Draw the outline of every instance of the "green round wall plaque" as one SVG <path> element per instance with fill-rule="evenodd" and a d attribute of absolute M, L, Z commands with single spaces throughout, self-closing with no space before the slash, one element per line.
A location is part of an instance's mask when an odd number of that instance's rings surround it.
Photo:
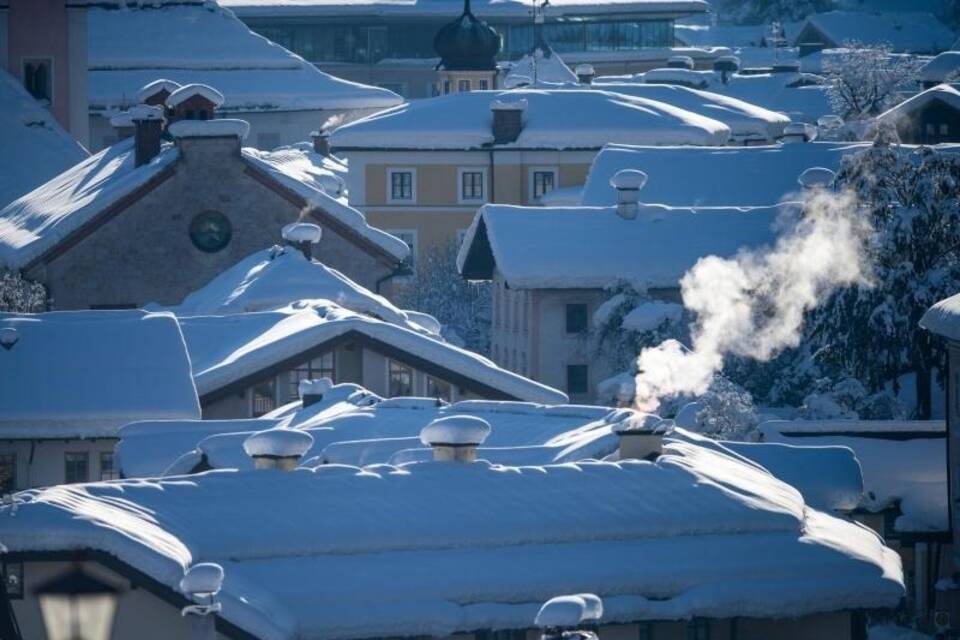
<path fill-rule="evenodd" d="M 210 253 L 217 252 L 226 247 L 232 237 L 232 226 L 228 218 L 218 211 L 208 210 L 197 214 L 190 223 L 189 233 L 191 240 L 196 247 L 202 251 Z"/>

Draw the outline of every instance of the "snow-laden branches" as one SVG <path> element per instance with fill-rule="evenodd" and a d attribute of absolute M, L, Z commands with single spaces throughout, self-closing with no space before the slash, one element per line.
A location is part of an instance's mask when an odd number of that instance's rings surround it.
<path fill-rule="evenodd" d="M 891 54 L 892 47 L 888 44 L 868 44 L 848 40 L 840 53 L 824 57 L 824 74 L 828 80 L 828 96 L 833 110 L 845 119 L 860 120 L 876 115 L 898 102 L 897 90 L 901 87 L 910 87 L 915 81 L 922 63 L 912 56 Z"/>

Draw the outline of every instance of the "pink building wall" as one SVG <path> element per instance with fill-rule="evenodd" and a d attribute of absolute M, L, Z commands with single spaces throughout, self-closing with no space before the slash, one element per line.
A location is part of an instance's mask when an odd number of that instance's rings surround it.
<path fill-rule="evenodd" d="M 68 46 L 68 25 L 66 4 L 64 0 L 10 0 L 8 24 L 8 71 L 22 82 L 24 60 L 32 58 L 49 58 L 53 59 L 52 72 L 52 101 L 51 110 L 59 123 L 65 128 L 70 129 L 69 91 L 70 64 Z"/>

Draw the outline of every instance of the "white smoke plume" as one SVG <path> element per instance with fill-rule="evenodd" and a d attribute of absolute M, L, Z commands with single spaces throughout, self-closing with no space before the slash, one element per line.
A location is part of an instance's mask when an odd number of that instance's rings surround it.
<path fill-rule="evenodd" d="M 870 270 L 864 251 L 871 227 L 859 210 L 855 196 L 850 193 L 833 193 L 817 187 L 806 194 L 803 215 L 781 223 L 781 234 L 773 247 L 752 251 L 743 251 L 729 260 L 712 256 L 702 258 L 681 280 L 683 304 L 695 317 L 691 330 L 692 349 L 674 340 L 665 341 L 656 347 L 644 349 L 638 358 L 635 402 L 641 410 L 652 411 L 658 407 L 661 399 L 682 394 L 703 394 L 722 367 L 724 356 L 730 354 L 766 361 L 784 349 L 798 345 L 802 335 L 804 314 L 840 287 L 870 282 Z"/>

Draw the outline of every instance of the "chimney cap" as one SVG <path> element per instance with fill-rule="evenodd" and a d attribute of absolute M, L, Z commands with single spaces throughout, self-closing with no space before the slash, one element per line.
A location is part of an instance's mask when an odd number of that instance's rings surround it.
<path fill-rule="evenodd" d="M 149 98 L 163 91 L 167 91 L 169 95 L 180 89 L 182 85 L 174 81 L 167 79 L 157 79 L 145 85 L 137 92 L 136 97 L 138 102 L 144 102 Z"/>
<path fill-rule="evenodd" d="M 581 626 L 584 622 L 599 620 L 603 614 L 602 598 L 590 593 L 565 595 L 552 598 L 543 604 L 536 616 L 535 623 L 538 627 L 545 629 L 552 628 L 564 628 L 573 629 Z"/>
<path fill-rule="evenodd" d="M 577 64 L 574 70 L 575 74 L 579 76 L 582 75 L 594 75 L 595 71 L 594 67 L 588 63 L 581 63 Z"/>
<path fill-rule="evenodd" d="M 421 430 L 420 439 L 423 444 L 429 446 L 478 446 L 485 441 L 491 430 L 490 423 L 478 417 L 465 415 L 454 415 L 434 420 Z"/>
<path fill-rule="evenodd" d="M 194 83 L 181 86 L 172 92 L 166 99 L 167 106 L 174 107 L 195 96 L 200 96 L 208 100 L 216 107 L 222 106 L 225 100 L 223 94 L 209 85 Z"/>
<path fill-rule="evenodd" d="M 656 415 L 636 412 L 631 412 L 631 414 L 612 426 L 612 431 L 619 435 L 635 435 L 659 433 L 664 432 L 671 422 Z"/>
<path fill-rule="evenodd" d="M 301 458 L 313 445 L 313 437 L 304 431 L 282 428 L 274 428 L 255 433 L 244 440 L 243 447 L 248 456 L 252 458 L 258 457 L 275 458 Z"/>
<path fill-rule="evenodd" d="M 163 120 L 163 109 L 159 106 L 152 106 L 144 104 L 139 104 L 128 110 L 131 121 L 135 122 L 139 121 L 158 120 Z"/>
<path fill-rule="evenodd" d="M 282 238 L 288 242 L 299 243 L 308 242 L 312 244 L 318 244 L 322 237 L 322 230 L 318 225 L 310 223 L 292 223 L 282 227 Z"/>
<path fill-rule="evenodd" d="M 221 590 L 224 572 L 221 566 L 215 563 L 198 563 L 191 566 L 185 573 L 179 584 L 180 592 L 195 597 L 202 598 L 215 596 Z"/>
<path fill-rule="evenodd" d="M 528 106 L 528 101 L 524 98 L 511 100 L 498 98 L 492 101 L 490 105 L 491 110 L 496 111 L 525 111 Z"/>
<path fill-rule="evenodd" d="M 334 383 L 330 378 L 326 377 L 315 379 L 304 379 L 299 382 L 298 387 L 298 393 L 301 399 L 306 395 L 322 395 L 327 393 L 332 387 Z"/>
<path fill-rule="evenodd" d="M 621 190 L 639 190 L 643 188 L 647 180 L 647 174 L 642 171 L 634 169 L 624 169 L 619 171 L 610 178 L 610 185 L 616 189 Z"/>
<path fill-rule="evenodd" d="M 826 188 L 832 185 L 836 177 L 835 172 L 825 167 L 811 167 L 802 172 L 798 178 L 798 183 L 805 188 L 813 188 L 817 187 Z"/>

